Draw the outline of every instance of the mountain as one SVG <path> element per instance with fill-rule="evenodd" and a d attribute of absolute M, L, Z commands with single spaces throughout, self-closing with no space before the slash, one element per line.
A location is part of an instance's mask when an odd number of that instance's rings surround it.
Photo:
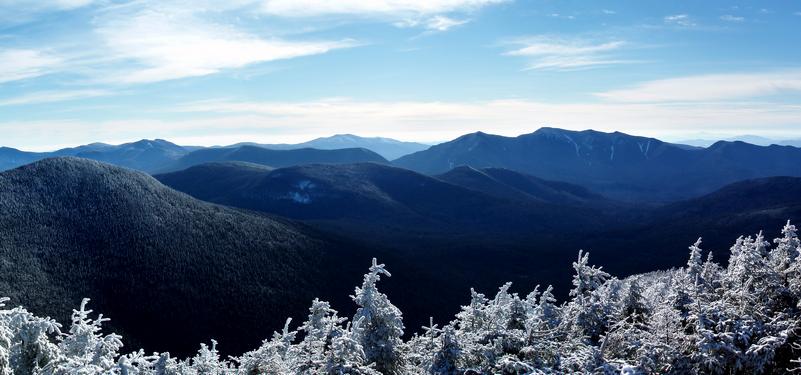
<path fill-rule="evenodd" d="M 235 164 L 217 164 L 196 166 L 183 171 L 155 176 L 164 184 L 203 200 L 276 214 L 297 219 L 328 222 L 339 226 L 351 223 L 353 228 L 395 228 L 400 231 L 417 230 L 441 235 L 446 232 L 489 231 L 515 231 L 542 232 L 568 220 L 589 225 L 595 220 L 584 218 L 585 208 L 567 209 L 559 206 L 560 185 L 556 184 L 541 194 L 552 201 L 533 197 L 522 201 L 453 184 L 408 170 L 375 163 L 361 163 L 342 165 L 313 164 L 270 170 L 258 170 L 249 165 Z M 603 200 L 575 187 L 576 193 Z M 580 198 L 564 192 L 564 197 Z"/>
<path fill-rule="evenodd" d="M 117 145 L 110 145 L 102 143 L 96 143 L 70 148 L 66 148 L 51 152 L 33 153 L 4 148 L 0 150 L 0 171 L 14 168 L 38 160 L 44 159 L 49 157 L 72 156 L 101 161 L 116 165 L 147 172 L 151 172 L 174 162 L 181 157 L 190 152 L 194 148 L 187 148 L 179 146 L 164 140 L 156 139 L 154 140 L 145 140 Z M 1 150 L 12 150 L 17 152 L 5 152 Z"/>
<path fill-rule="evenodd" d="M 769 146 L 775 144 L 782 145 L 782 141 L 755 135 L 741 135 L 739 136 L 729 137 L 722 139 L 702 138 L 682 140 L 674 143 L 688 145 L 696 147 L 708 147 L 721 140 L 729 142 L 734 142 L 739 141 L 761 146 Z"/>
<path fill-rule="evenodd" d="M 388 160 L 393 160 L 405 155 L 424 150 L 430 147 L 430 145 L 412 142 L 399 141 L 391 138 L 375 137 L 362 137 L 351 134 L 338 134 L 333 136 L 317 138 L 313 140 L 297 144 L 260 144 L 248 143 L 235 145 L 235 146 L 248 145 L 253 145 L 273 149 L 288 149 L 311 148 L 329 150 L 348 148 L 362 148 L 370 150 L 380 155 Z"/>
<path fill-rule="evenodd" d="M 0 147 L 0 171 L 6 170 L 38 160 L 41 158 L 38 153 L 21 151 L 13 148 L 5 147 Z"/>
<path fill-rule="evenodd" d="M 155 140 L 145 140 L 109 147 L 101 147 L 83 148 L 70 156 L 75 156 L 105 162 L 112 164 L 142 171 L 151 172 L 177 160 L 188 153 L 189 151 L 183 147 L 164 140 L 157 139 Z"/>
<path fill-rule="evenodd" d="M 725 141 L 732 142 L 739 141 L 761 146 L 780 145 L 799 147 L 801 147 L 801 140 L 797 139 L 775 139 L 752 135 L 744 135 L 722 139 Z M 697 147 L 708 147 L 719 141 L 719 139 L 710 139 L 701 138 L 697 139 L 689 139 L 676 142 L 678 144 L 682 144 Z"/>
<path fill-rule="evenodd" d="M 435 177 L 441 180 L 501 198 L 524 200 L 533 200 L 552 204 L 577 206 L 596 203 L 601 204 L 612 204 L 609 200 L 582 187 L 562 182 L 545 180 L 532 176 L 502 168 L 491 168 L 477 169 L 467 166 L 460 166 Z"/>
<path fill-rule="evenodd" d="M 238 161 L 259 164 L 277 168 L 297 165 L 319 163 L 342 164 L 347 163 L 370 162 L 387 163 L 387 160 L 374 152 L 361 148 L 354 148 L 331 150 L 322 150 L 309 148 L 285 150 L 276 150 L 255 146 L 243 145 L 245 146 L 218 148 L 211 148 L 196 150 L 184 156 L 160 170 L 162 172 L 169 172 L 181 170 L 196 165 L 212 162 Z"/>
<path fill-rule="evenodd" d="M 340 134 L 329 137 L 318 138 L 301 144 L 298 146 L 322 149 L 363 148 L 376 152 L 389 160 L 393 160 L 405 155 L 424 150 L 430 147 L 429 145 L 413 142 L 406 142 L 388 138 L 378 137 L 361 137 L 350 134 Z"/>
<path fill-rule="evenodd" d="M 142 345 L 148 350 L 171 350 L 187 353 L 195 350 L 197 342 L 215 338 L 225 342 L 228 349 L 240 349 L 254 345 L 279 326 L 286 315 L 304 316 L 310 298 L 347 292 L 358 279 L 346 280 L 336 274 L 338 269 L 359 269 L 369 262 L 369 256 L 357 256 L 352 246 L 341 246 L 335 241 L 322 238 L 307 227 L 282 219 L 244 212 L 200 201 L 166 187 L 151 177 L 142 173 L 80 158 L 55 158 L 40 161 L 0 174 L 0 291 L 15 303 L 29 305 L 35 312 L 65 319 L 66 313 L 84 297 L 92 298 L 92 304 L 114 318 L 110 323 L 115 330 L 131 338 L 135 347 Z"/>
<path fill-rule="evenodd" d="M 757 146 L 741 142 L 718 142 L 707 148 L 690 148 L 649 138 L 633 136 L 617 132 L 605 133 L 594 131 L 572 131 L 550 128 L 542 128 L 534 133 L 513 137 L 474 133 L 395 160 L 394 165 L 429 174 L 441 174 L 463 164 L 476 168 L 499 167 L 526 173 L 543 179 L 563 181 L 584 186 L 594 191 L 618 200 L 656 202 L 675 201 L 703 195 L 730 183 L 745 179 L 783 175 L 801 176 L 801 149 L 788 146 Z"/>
<path fill-rule="evenodd" d="M 778 142 L 779 145 L 791 146 L 796 147 L 801 147 L 801 139 L 797 139 L 793 140 L 783 140 Z"/>
<path fill-rule="evenodd" d="M 714 192 L 692 199 L 671 204 L 641 213 L 625 226 L 599 232 L 584 238 L 580 246 L 591 246 L 594 256 L 608 263 L 611 272 L 640 272 L 656 265 L 664 267 L 677 266 L 686 261 L 687 252 L 677 251 L 693 243 L 699 236 L 703 237 L 703 248 L 712 251 L 717 259 L 726 261 L 731 243 L 731 239 L 743 234 L 754 235 L 763 230 L 769 239 L 781 235 L 776 231 L 789 220 L 798 225 L 801 220 L 801 177 L 770 177 L 742 181 L 728 185 Z"/>

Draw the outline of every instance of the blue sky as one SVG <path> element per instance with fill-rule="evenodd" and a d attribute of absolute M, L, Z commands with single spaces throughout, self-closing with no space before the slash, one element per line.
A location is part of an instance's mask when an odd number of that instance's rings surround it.
<path fill-rule="evenodd" d="M 111 1 L 99 0 L 0 0 L 0 144 L 24 149 L 41 150 L 99 141 L 117 143 L 146 138 L 165 138 L 181 144 L 213 145 L 245 141 L 289 143 L 343 132 L 433 143 L 477 130 L 504 135 L 524 134 L 543 126 L 625 132 L 669 139 L 752 134 L 781 139 L 801 137 L 801 1 L 715 1 L 361 0 L 160 0 Z"/>

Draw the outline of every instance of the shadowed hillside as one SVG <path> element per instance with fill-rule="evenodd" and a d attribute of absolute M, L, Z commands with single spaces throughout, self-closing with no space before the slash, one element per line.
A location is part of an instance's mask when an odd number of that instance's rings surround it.
<path fill-rule="evenodd" d="M 84 297 L 91 297 L 99 307 L 115 317 L 112 326 L 149 349 L 193 350 L 197 340 L 207 340 L 212 337 L 223 338 L 233 346 L 258 339 L 277 327 L 270 320 L 303 311 L 309 299 L 327 293 L 321 280 L 330 280 L 330 275 L 319 270 L 332 251 L 343 251 L 334 245 L 310 236 L 307 229 L 283 220 L 249 214 L 199 201 L 165 187 L 147 175 L 83 159 L 58 158 L 45 160 L 0 174 L 0 290 L 16 302 L 28 305 L 35 311 L 60 317 Z M 245 321 L 254 326 L 245 330 L 237 328 Z"/>

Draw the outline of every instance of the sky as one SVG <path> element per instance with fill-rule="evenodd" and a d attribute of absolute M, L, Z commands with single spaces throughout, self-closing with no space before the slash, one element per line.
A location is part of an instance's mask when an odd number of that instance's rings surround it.
<path fill-rule="evenodd" d="M 510 0 L 136 0 L 0 0 L 0 145 L 39 151 L 96 142 L 118 143 L 159 137 L 184 145 L 219 145 L 247 141 L 267 143 L 295 142 L 342 133 L 425 142 L 443 141 L 474 131 L 514 136 L 546 126 L 577 130 L 617 131 L 672 140 L 753 134 L 776 139 L 801 139 L 801 1 L 632 0 L 628 1 Z"/>

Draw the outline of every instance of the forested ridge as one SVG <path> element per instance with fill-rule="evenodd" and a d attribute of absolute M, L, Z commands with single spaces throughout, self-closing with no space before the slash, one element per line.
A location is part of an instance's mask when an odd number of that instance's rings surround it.
<path fill-rule="evenodd" d="M 708 373 L 719 374 L 784 373 L 798 368 L 801 346 L 797 333 L 801 322 L 801 246 L 796 227 L 788 222 L 779 238 L 769 241 L 761 234 L 736 239 L 726 266 L 717 263 L 702 247 L 701 238 L 690 247 L 686 267 L 617 279 L 589 262 L 589 254 L 580 250 L 573 266 L 573 286 L 566 301 L 558 303 L 551 287 L 536 287 L 526 295 L 510 293 L 510 284 L 503 285 L 493 297 L 471 290 L 470 300 L 450 323 L 431 323 L 405 341 L 402 312 L 379 289 L 379 280 L 390 275 L 385 266 L 374 260 L 362 282 L 351 297 L 357 308 L 351 319 L 343 318 L 326 301 L 312 300 L 307 321 L 297 324 L 288 319 L 284 329 L 265 340 L 259 348 L 239 356 L 224 358 L 217 351 L 218 342 L 203 343 L 195 356 L 181 360 L 166 354 L 123 350 L 120 336 L 102 331 L 106 318 L 89 310 L 86 299 L 74 313 L 68 329 L 51 318 L 35 316 L 21 307 L 0 309 L 0 374 L 416 374 L 643 373 Z"/>

